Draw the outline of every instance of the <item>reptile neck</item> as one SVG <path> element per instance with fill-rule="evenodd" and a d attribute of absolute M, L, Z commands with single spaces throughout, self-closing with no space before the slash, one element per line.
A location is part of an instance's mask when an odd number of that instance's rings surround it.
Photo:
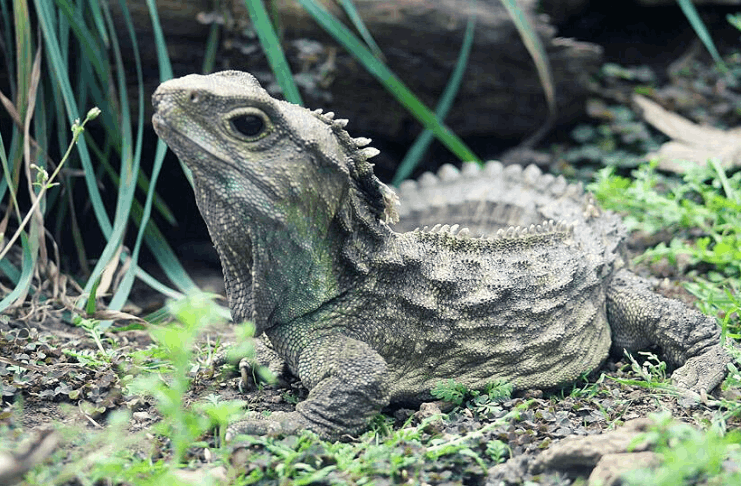
<path fill-rule="evenodd" d="M 252 319 L 259 333 L 276 325 L 290 322 L 317 309 L 355 286 L 372 265 L 372 255 L 388 241 L 393 232 L 355 198 L 345 197 L 332 207 L 320 203 L 311 208 L 306 207 L 306 197 L 301 201 L 288 197 L 273 206 L 278 217 L 253 222 L 256 213 L 240 214 L 240 207 L 228 199 L 213 196 L 215 191 L 197 186 L 196 192 L 199 205 L 221 259 L 234 320 Z M 242 302 L 248 299 L 253 304 L 249 307 L 236 312 L 233 303 Z"/>

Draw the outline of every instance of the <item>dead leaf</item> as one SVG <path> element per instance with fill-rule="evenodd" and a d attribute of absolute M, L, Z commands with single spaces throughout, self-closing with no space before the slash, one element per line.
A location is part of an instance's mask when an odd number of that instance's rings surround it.
<path fill-rule="evenodd" d="M 723 130 L 708 126 L 698 125 L 675 113 L 668 111 L 653 101 L 639 94 L 633 94 L 632 99 L 645 121 L 671 138 L 670 142 L 663 144 L 659 151 L 648 155 L 648 158 L 659 158 L 659 169 L 683 174 L 685 167 L 676 161 L 689 161 L 702 166 L 706 165 L 708 160 L 714 158 L 719 160 L 722 167 L 727 169 L 741 166 L 741 127 L 728 130 Z"/>

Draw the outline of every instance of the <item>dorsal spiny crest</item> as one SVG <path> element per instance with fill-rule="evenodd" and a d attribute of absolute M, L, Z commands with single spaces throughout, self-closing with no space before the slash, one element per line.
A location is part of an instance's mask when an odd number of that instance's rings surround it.
<path fill-rule="evenodd" d="M 448 234 L 452 236 L 457 236 L 467 238 L 470 236 L 470 230 L 465 227 L 461 228 L 459 224 L 450 225 L 446 224 L 436 224 L 431 228 L 428 226 L 424 226 L 421 230 L 418 226 L 413 232 L 419 233 L 420 232 L 432 234 Z"/>
<path fill-rule="evenodd" d="M 482 236 L 482 238 L 491 239 L 519 238 L 534 235 L 543 235 L 556 233 L 573 234 L 576 222 L 571 223 L 564 221 L 560 221 L 556 223 L 552 220 L 549 220 L 537 225 L 531 224 L 528 226 L 512 226 L 505 228 L 500 228 L 494 235 L 486 236 Z"/>
<path fill-rule="evenodd" d="M 398 196 L 393 190 L 378 180 L 373 171 L 373 164 L 367 161 L 381 152 L 377 149 L 369 145 L 371 140 L 364 137 L 352 138 L 345 129 L 348 119 L 335 119 L 333 112 L 324 113 L 322 109 L 316 109 L 311 112 L 315 117 L 329 126 L 340 144 L 347 152 L 346 164 L 352 178 L 356 183 L 362 197 L 382 222 L 391 223 L 398 221 L 398 214 L 396 208 L 399 202 Z"/>

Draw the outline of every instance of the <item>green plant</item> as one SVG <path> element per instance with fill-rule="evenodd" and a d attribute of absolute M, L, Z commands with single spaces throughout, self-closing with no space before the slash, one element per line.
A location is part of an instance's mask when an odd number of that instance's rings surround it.
<path fill-rule="evenodd" d="M 193 290 L 195 285 L 182 268 L 156 226 L 148 223 L 153 206 L 170 225 L 176 221 L 164 202 L 155 197 L 154 187 L 166 149 L 161 143 L 153 159 L 153 173 L 150 179 L 139 169 L 142 153 L 146 94 L 144 89 L 138 42 L 126 2 L 118 2 L 118 12 L 123 23 L 114 27 L 111 2 L 92 0 L 49 2 L 14 0 L 10 11 L 5 2 L 0 10 L 0 28 L 10 94 L 0 93 L 3 105 L 14 125 L 4 125 L 0 138 L 0 157 L 4 177 L 0 178 L 0 200 L 8 202 L 0 219 L 0 240 L 4 243 L 2 252 L 12 249 L 21 259 L 0 258 L 0 275 L 11 283 L 13 291 L 0 302 L 0 310 L 4 311 L 24 305 L 26 295 L 35 295 L 51 282 L 51 294 L 71 297 L 79 292 L 77 286 L 60 289 L 68 280 L 62 273 L 78 265 L 83 293 L 95 300 L 96 295 L 112 294 L 106 308 L 118 311 L 126 301 L 135 277 L 168 296 L 175 297 L 180 294 L 157 281 L 137 265 L 142 243 L 148 246 L 170 280 L 179 291 Z M 99 254 L 89 256 L 74 203 L 80 191 L 85 192 L 104 244 Z M 55 153 L 68 145 L 65 126 L 79 127 L 74 122 L 92 104 L 100 107 L 95 136 L 74 131 L 74 142 L 59 164 L 54 163 Z M 26 218 L 33 215 L 18 244 L 14 245 L 4 237 L 13 220 L 19 230 L 24 226 L 22 213 L 26 198 L 29 206 Z M 60 257 L 53 242 L 71 234 L 75 251 Z M 124 247 L 123 238 L 129 223 L 140 226 L 130 250 Z M 123 264 L 116 287 L 110 288 L 110 280 L 100 279 L 104 272 L 112 273 L 119 262 Z M 111 217 L 101 194 L 101 186 L 115 198 L 115 215 Z M 167 58 L 161 58 L 160 69 L 165 76 L 171 77 Z M 155 44 L 159 54 L 167 53 L 161 36 Z M 123 56 L 121 42 L 131 46 L 133 55 Z M 147 201 L 139 202 L 134 195 L 139 188 Z M 151 17 L 157 19 L 154 4 L 149 2 Z M 110 327 L 110 320 L 102 320 L 101 329 Z M 27 197 L 20 197 L 24 186 L 28 186 Z M 135 81 L 126 78 L 129 72 L 135 72 Z M 97 264 L 91 269 L 87 262 L 95 260 Z M 84 232 L 94 231 L 94 222 Z M 84 306 L 81 300 L 70 305 Z M 39 31 L 39 38 L 30 34 Z"/>
<path fill-rule="evenodd" d="M 218 440 L 217 444 L 221 445 L 225 444 L 225 438 L 228 425 L 233 418 L 243 414 L 244 402 L 239 400 L 222 401 L 218 395 L 211 394 L 206 397 L 206 402 L 195 403 L 192 410 L 198 415 L 202 415 L 208 418 L 210 427 L 216 427 Z"/>
<path fill-rule="evenodd" d="M 507 457 L 511 457 L 511 450 L 507 444 L 499 440 L 492 440 L 487 443 L 486 453 L 493 459 L 495 463 L 501 463 L 505 461 Z"/>
<path fill-rule="evenodd" d="M 712 315 L 722 315 L 723 333 L 739 334 L 741 270 L 741 194 L 738 189 L 741 185 L 741 172 L 728 176 L 715 160 L 705 166 L 688 164 L 681 180 L 660 175 L 656 170 L 656 162 L 642 165 L 632 172 L 633 179 L 617 176 L 612 168 L 604 168 L 597 173 L 596 181 L 588 186 L 605 208 L 625 213 L 623 220 L 629 230 L 641 230 L 647 233 L 654 233 L 667 228 L 677 235 L 667 244 L 662 242 L 642 255 L 636 260 L 656 262 L 664 258 L 672 266 L 679 267 L 681 261 L 693 268 L 702 269 L 702 274 L 695 277 L 695 281 L 683 285 L 701 300 L 697 303 L 703 312 Z M 690 237 L 691 232 L 698 236 Z"/>
<path fill-rule="evenodd" d="M 450 402 L 458 406 L 462 405 L 466 400 L 471 399 L 475 401 L 479 398 L 478 404 L 483 407 L 490 402 L 495 403 L 510 399 L 513 389 L 512 385 L 503 380 L 496 380 L 486 385 L 483 391 L 477 390 L 471 390 L 463 384 L 459 383 L 452 379 L 438 381 L 430 391 L 433 397 Z"/>
<path fill-rule="evenodd" d="M 630 108 L 620 105 L 600 106 L 600 117 L 603 121 L 596 126 L 589 124 L 580 124 L 571 131 L 571 138 L 577 143 L 576 147 L 563 153 L 562 157 L 565 162 L 576 165 L 586 163 L 604 165 L 621 168 L 635 167 L 645 161 L 645 154 L 658 150 L 665 137 L 653 133 L 645 122 L 641 120 Z M 624 72 L 619 66 L 607 64 L 602 67 L 602 76 L 623 77 L 633 75 L 635 70 Z M 592 100 L 593 104 L 599 103 Z"/>
<path fill-rule="evenodd" d="M 728 375 L 721 387 L 724 393 L 720 400 L 723 413 L 722 420 L 728 420 L 732 418 L 737 418 L 741 416 L 741 400 L 737 400 L 738 394 L 738 390 L 741 390 L 741 372 L 738 367 L 738 364 L 741 363 L 741 351 L 734 347 L 729 347 L 728 350 L 735 359 L 735 363 L 730 363 L 727 365 L 728 371 Z"/>
<path fill-rule="evenodd" d="M 161 434 L 170 438 L 172 444 L 174 464 L 181 464 L 188 449 L 194 441 L 212 427 L 217 425 L 222 444 L 228 421 L 242 409 L 244 403 L 240 401 L 233 401 L 218 403 L 213 398 L 191 410 L 185 406 L 183 399 L 190 386 L 191 381 L 189 377 L 193 358 L 193 348 L 197 339 L 209 325 L 220 321 L 220 314 L 212 296 L 201 293 L 194 293 L 183 299 L 170 302 L 168 306 L 177 323 L 166 326 L 151 326 L 150 333 L 157 344 L 165 354 L 165 359 L 170 362 L 172 369 L 169 379 L 164 380 L 159 376 L 150 374 L 141 376 L 131 384 L 130 389 L 140 394 L 153 396 L 163 419 L 155 426 L 155 430 Z"/>
<path fill-rule="evenodd" d="M 737 464 L 741 457 L 741 433 L 734 431 L 724 435 L 713 429 L 701 431 L 686 423 L 677 422 L 668 411 L 648 415 L 654 420 L 654 424 L 649 431 L 636 438 L 634 444 L 647 441 L 655 445 L 655 450 L 661 457 L 661 465 L 653 469 L 641 469 L 627 472 L 621 477 L 627 485 L 672 486 L 687 484 L 737 484 L 741 479 L 741 474 L 736 467 L 724 467 L 725 460 Z"/>
<path fill-rule="evenodd" d="M 451 379 L 438 381 L 430 391 L 433 397 L 450 402 L 456 405 L 462 405 L 465 400 L 469 395 L 470 391 L 466 386 Z"/>
<path fill-rule="evenodd" d="M 623 369 L 628 368 L 630 372 L 636 378 L 619 378 L 606 376 L 611 380 L 621 384 L 639 387 L 667 393 L 679 396 L 685 396 L 685 392 L 676 388 L 667 378 L 666 373 L 666 363 L 660 360 L 655 354 L 648 352 L 638 352 L 639 355 L 643 355 L 646 359 L 640 364 L 626 349 L 624 352 L 625 356 L 629 363 Z"/>
<path fill-rule="evenodd" d="M 595 382 L 588 379 L 590 373 L 586 373 L 581 375 L 579 381 L 574 383 L 570 392 L 568 395 L 574 398 L 592 398 L 606 391 L 602 386 L 606 376 L 603 372 Z"/>
<path fill-rule="evenodd" d="M 94 341 L 99 351 L 100 355 L 110 361 L 110 353 L 107 352 L 103 345 L 102 336 L 104 330 L 99 320 L 94 319 L 76 318 L 76 324 L 83 328 Z"/>
<path fill-rule="evenodd" d="M 640 352 L 636 353 L 645 357 L 645 361 L 641 364 L 628 352 L 624 350 L 625 356 L 629 361 L 631 371 L 638 377 L 642 379 L 649 384 L 661 384 L 667 382 L 666 367 L 666 363 L 658 358 L 659 357 L 650 352 Z"/>

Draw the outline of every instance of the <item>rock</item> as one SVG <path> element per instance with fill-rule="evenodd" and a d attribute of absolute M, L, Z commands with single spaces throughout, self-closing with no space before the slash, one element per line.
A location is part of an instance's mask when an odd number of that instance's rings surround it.
<path fill-rule="evenodd" d="M 598 435 L 575 437 L 571 437 L 555 444 L 537 458 L 532 465 L 533 472 L 537 472 L 547 469 L 569 470 L 590 469 L 596 466 L 605 455 L 623 453 L 628 452 L 628 447 L 632 445 L 631 452 L 639 452 L 647 450 L 651 444 L 646 440 L 633 444 L 635 438 L 640 434 L 646 432 L 653 422 L 647 418 L 640 418 L 627 422 L 618 429 Z"/>
<path fill-rule="evenodd" d="M 623 483 L 621 481 L 621 476 L 627 471 L 649 467 L 656 467 L 661 463 L 661 459 L 659 455 L 650 451 L 642 452 L 607 454 L 603 455 L 588 478 L 588 486 L 618 486 Z"/>
<path fill-rule="evenodd" d="M 528 456 L 524 455 L 520 455 L 509 459 L 505 462 L 494 466 L 488 470 L 487 485 L 514 484 L 519 484 L 526 474 L 528 467 Z"/>

